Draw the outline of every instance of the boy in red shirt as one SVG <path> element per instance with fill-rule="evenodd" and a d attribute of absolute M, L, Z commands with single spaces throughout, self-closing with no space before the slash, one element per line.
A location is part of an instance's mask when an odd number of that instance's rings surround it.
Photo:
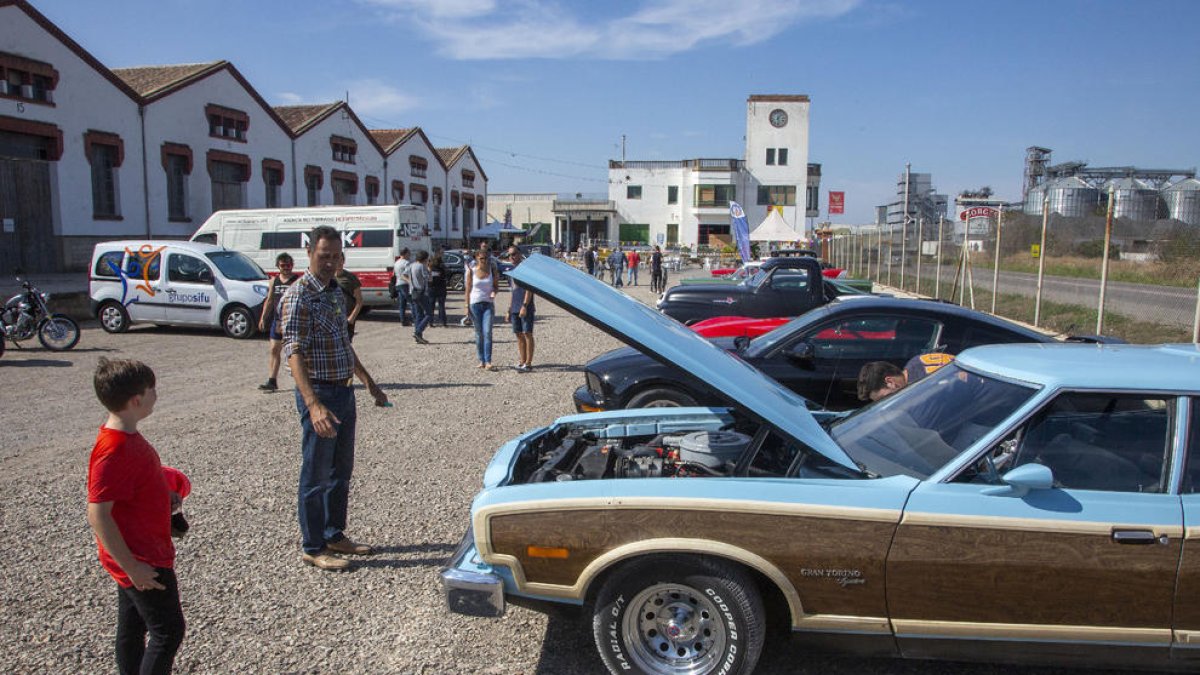
<path fill-rule="evenodd" d="M 169 673 L 186 629 L 173 567 L 175 552 L 171 537 L 172 502 L 179 497 L 170 492 L 157 451 L 137 432 L 137 423 L 151 414 L 157 398 L 154 372 L 140 361 L 100 359 L 94 378 L 95 393 L 110 415 L 100 430 L 89 461 L 87 518 L 98 544 L 100 562 L 118 584 L 118 617 L 116 639 L 116 659 L 120 673 Z"/>

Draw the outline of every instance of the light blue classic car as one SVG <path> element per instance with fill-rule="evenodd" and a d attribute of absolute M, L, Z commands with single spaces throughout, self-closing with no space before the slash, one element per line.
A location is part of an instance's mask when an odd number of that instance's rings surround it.
<path fill-rule="evenodd" d="M 1200 662 L 1200 541 L 1200 350 L 1195 346 L 1014 345 L 972 349 L 927 379 L 850 415 L 810 413 L 798 396 L 672 320 L 550 257 L 537 256 L 510 272 L 514 281 L 661 360 L 688 372 L 728 399 L 729 408 L 657 408 L 565 417 L 504 444 L 487 467 L 464 540 L 441 574 L 449 610 L 476 616 L 501 616 L 507 605 L 574 605 L 591 615 L 597 654 L 613 673 L 748 673 L 753 671 L 772 623 L 828 645 L 904 657 L 1047 662 L 1193 669 Z"/>

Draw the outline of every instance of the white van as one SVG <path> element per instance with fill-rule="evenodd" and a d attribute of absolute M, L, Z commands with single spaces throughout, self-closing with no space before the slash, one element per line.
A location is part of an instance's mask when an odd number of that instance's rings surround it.
<path fill-rule="evenodd" d="M 432 251 L 424 207 L 411 205 L 385 205 L 356 207 L 340 206 L 217 211 L 192 236 L 191 241 L 220 245 L 245 254 L 274 275 L 276 255 L 286 252 L 293 256 L 297 272 L 305 269 L 308 261 L 306 250 L 309 230 L 320 225 L 330 225 L 341 233 L 346 260 L 346 269 L 356 274 L 361 282 L 365 306 L 391 306 L 394 302 L 388 294 L 388 283 L 392 268 L 402 249 Z"/>
<path fill-rule="evenodd" d="M 230 337 L 242 339 L 254 336 L 270 279 L 255 262 L 241 253 L 210 244 L 180 241 L 128 240 L 98 243 L 94 248 L 89 277 L 91 308 L 105 330 L 111 333 L 123 332 L 135 323 L 221 327 Z"/>

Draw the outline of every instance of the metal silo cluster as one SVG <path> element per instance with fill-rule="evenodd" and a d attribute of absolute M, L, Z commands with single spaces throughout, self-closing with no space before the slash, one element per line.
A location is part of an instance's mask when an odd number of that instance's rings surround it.
<path fill-rule="evenodd" d="M 1200 226 L 1200 180 L 1193 178 L 1188 178 L 1177 182 L 1163 189 L 1161 195 L 1166 209 L 1167 217 L 1191 226 Z"/>

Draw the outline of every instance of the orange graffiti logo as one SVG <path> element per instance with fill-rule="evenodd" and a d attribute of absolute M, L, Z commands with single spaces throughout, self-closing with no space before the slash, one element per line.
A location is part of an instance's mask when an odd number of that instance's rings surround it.
<path fill-rule="evenodd" d="M 161 257 L 161 253 L 166 247 L 153 248 L 150 244 L 144 244 L 135 251 L 125 248 L 130 260 L 138 259 L 141 270 L 129 270 L 134 274 L 141 277 L 141 281 L 135 288 L 145 291 L 151 297 L 155 296 L 156 292 L 150 285 L 150 270 L 154 261 Z"/>

